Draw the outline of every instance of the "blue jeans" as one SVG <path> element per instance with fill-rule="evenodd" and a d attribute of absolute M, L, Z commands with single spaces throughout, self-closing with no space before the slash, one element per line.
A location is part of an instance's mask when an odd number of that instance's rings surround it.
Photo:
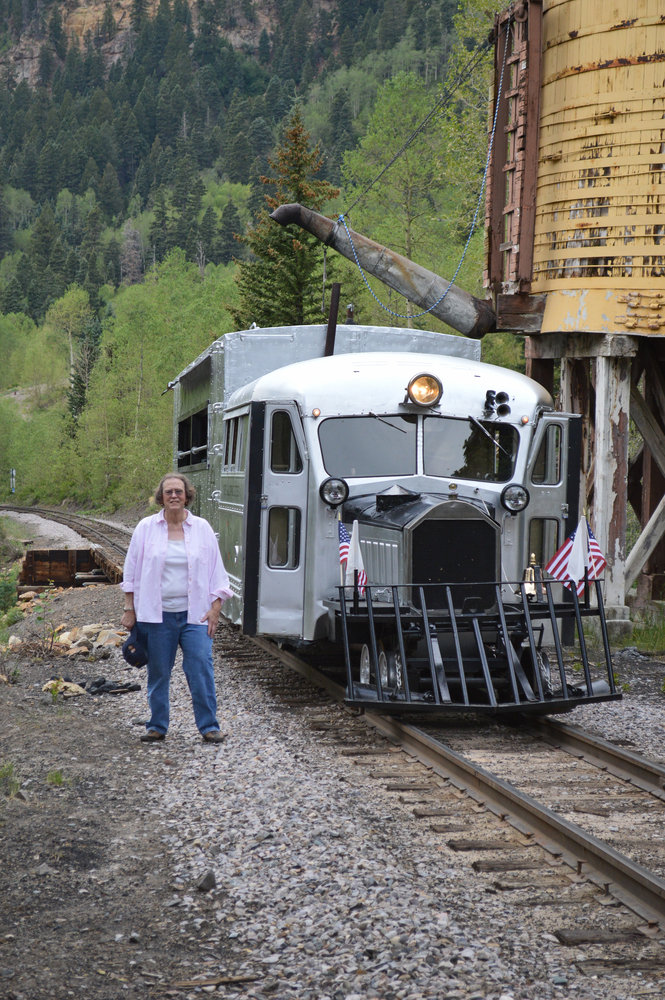
<path fill-rule="evenodd" d="M 147 672 L 147 693 L 151 716 L 146 728 L 166 734 L 169 724 L 169 692 L 171 675 L 178 647 L 183 651 L 183 668 L 191 695 L 196 724 L 201 734 L 220 729 L 216 715 L 217 707 L 212 656 L 212 638 L 207 635 L 207 624 L 187 624 L 187 612 L 178 612 L 163 612 L 162 623 L 139 623 L 141 638 L 146 644 L 148 657 Z"/>

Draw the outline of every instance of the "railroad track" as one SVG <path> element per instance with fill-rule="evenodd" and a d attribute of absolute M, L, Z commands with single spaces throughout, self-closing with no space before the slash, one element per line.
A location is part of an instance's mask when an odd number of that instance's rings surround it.
<path fill-rule="evenodd" d="M 1 504 L 0 510 L 33 514 L 47 520 L 54 521 L 66 526 L 88 540 L 95 548 L 97 561 L 109 579 L 115 583 L 121 581 L 123 563 L 132 533 L 130 530 L 93 518 L 47 507 L 24 507 Z"/>
<path fill-rule="evenodd" d="M 658 934 L 665 930 L 665 841 L 660 833 L 665 823 L 665 767 L 572 725 L 549 719 L 525 721 L 520 728 L 475 721 L 420 726 L 365 711 L 363 717 L 366 725 L 427 767 L 424 783 L 408 781 L 394 790 L 415 796 L 412 803 L 417 816 L 431 821 L 434 833 L 451 835 L 447 845 L 475 856 L 478 869 L 530 873 L 535 865 L 545 872 L 566 865 L 573 881 L 555 881 L 561 887 L 591 885 L 603 904 L 617 900 L 643 921 L 640 933 Z M 292 654 L 259 639 L 258 645 L 336 699 L 342 702 L 344 689 Z M 499 820 L 493 831 L 479 834 L 478 812 L 465 819 L 459 798 L 438 803 L 440 789 L 431 783 L 433 777 Z M 535 845 L 544 852 L 537 863 L 533 859 Z M 456 836 L 470 831 L 469 839 Z"/>
<path fill-rule="evenodd" d="M 526 722 L 519 728 L 483 723 L 417 726 L 366 711 L 353 716 L 357 724 L 385 738 L 391 748 L 398 748 L 425 767 L 419 775 L 394 764 L 400 754 L 390 753 L 390 767 L 375 772 L 437 835 L 445 837 L 448 848 L 468 853 L 477 872 L 500 874 L 499 887 L 524 895 L 535 888 L 547 897 L 588 906 L 591 901 L 606 907 L 619 903 L 642 921 L 636 927 L 619 917 L 610 928 L 568 931 L 565 943 L 646 941 L 665 932 L 665 842 L 660 834 L 665 822 L 665 767 L 571 725 L 548 719 Z M 322 699 L 343 702 L 344 688 L 307 662 L 263 639 L 250 644 L 240 637 L 245 653 L 235 652 L 247 664 L 254 662 L 257 647 L 319 689 L 317 696 L 309 686 L 294 699 L 293 681 L 282 680 L 281 696 L 304 711 Z M 31 508 L 29 512 L 63 523 L 101 547 L 120 565 L 132 533 L 97 520 L 46 508 Z M 360 766 L 375 763 L 383 752 L 355 739 L 342 751 L 356 756 Z M 665 960 L 649 957 L 644 969 L 665 968 Z M 257 675 L 273 686 L 279 681 L 263 679 L 264 661 L 257 668 Z M 595 959 L 595 968 L 602 970 L 603 960 Z"/>

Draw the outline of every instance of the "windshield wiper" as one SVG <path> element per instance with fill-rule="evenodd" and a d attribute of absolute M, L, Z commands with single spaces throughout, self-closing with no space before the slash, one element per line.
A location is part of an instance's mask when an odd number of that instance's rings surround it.
<path fill-rule="evenodd" d="M 497 441 L 494 438 L 489 432 L 476 418 L 469 414 L 468 418 L 471 423 L 478 427 L 485 436 L 489 438 L 493 445 L 505 454 L 511 462 L 513 456 Z"/>
<path fill-rule="evenodd" d="M 406 429 L 393 424 L 384 418 L 373 412 L 369 410 L 369 416 L 374 418 L 387 425 L 403 433 L 407 433 Z"/>

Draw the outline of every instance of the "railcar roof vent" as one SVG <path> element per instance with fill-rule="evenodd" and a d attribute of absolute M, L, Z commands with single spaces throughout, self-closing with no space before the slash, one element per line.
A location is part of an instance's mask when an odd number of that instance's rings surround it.
<path fill-rule="evenodd" d="M 411 503 L 420 499 L 421 494 L 406 489 L 398 485 L 394 485 L 385 491 L 377 495 L 376 500 L 376 505 L 377 511 L 388 511 L 407 503 Z"/>

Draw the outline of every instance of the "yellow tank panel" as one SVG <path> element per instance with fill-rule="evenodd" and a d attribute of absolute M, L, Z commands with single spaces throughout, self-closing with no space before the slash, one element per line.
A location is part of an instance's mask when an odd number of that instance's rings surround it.
<path fill-rule="evenodd" d="M 531 292 L 547 294 L 542 331 L 571 330 L 665 335 L 665 4 L 659 0 L 544 0 L 542 78 L 539 124 L 539 158 Z"/>

